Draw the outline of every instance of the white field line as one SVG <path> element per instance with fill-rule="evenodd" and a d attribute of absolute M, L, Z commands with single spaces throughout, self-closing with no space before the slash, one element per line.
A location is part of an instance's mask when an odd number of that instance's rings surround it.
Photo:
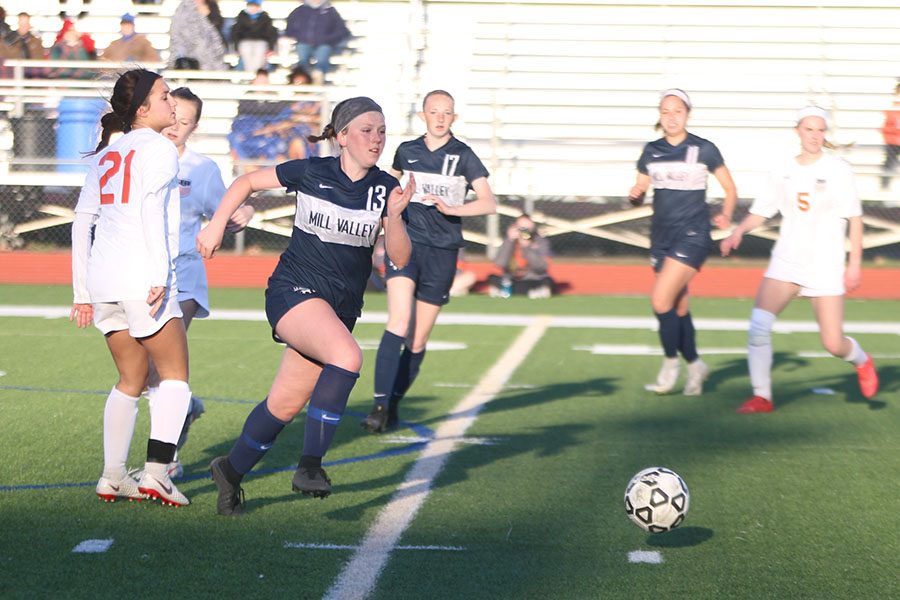
<path fill-rule="evenodd" d="M 285 542 L 284 548 L 289 549 L 293 548 L 298 549 L 329 550 L 358 550 L 359 546 L 355 545 L 320 543 Z M 427 551 L 464 551 L 466 547 L 458 546 L 434 545 L 401 545 L 394 548 L 396 550 Z"/>
<path fill-rule="evenodd" d="M 88 539 L 81 542 L 74 547 L 72 551 L 74 553 L 104 553 L 109 549 L 114 541 L 114 539 L 111 538 L 107 539 Z"/>
<path fill-rule="evenodd" d="M 453 408 L 448 419 L 442 422 L 435 432 L 435 439 L 428 443 L 391 499 L 379 513 L 360 545 L 326 594 L 328 600 L 364 599 L 371 593 L 392 551 L 396 549 L 397 543 L 430 493 L 433 483 L 466 431 L 475 421 L 481 409 L 501 391 L 505 383 L 541 338 L 549 325 L 549 319 L 537 317 L 531 320 L 527 327 L 485 375 L 474 389 Z"/>
<path fill-rule="evenodd" d="M 633 551 L 628 553 L 628 559 L 629 563 L 639 563 L 660 564 L 663 562 L 663 558 L 660 552 L 656 551 Z"/>
<path fill-rule="evenodd" d="M 654 331 L 658 328 L 656 319 L 651 317 L 588 316 L 547 316 L 550 327 L 604 329 L 641 329 Z M 444 325 L 528 326 L 537 318 L 533 315 L 461 313 L 441 313 L 438 323 Z M 23 317 L 68 318 L 71 307 L 0 305 L 0 317 Z M 847 321 L 843 326 L 846 333 L 900 334 L 900 321 Z M 710 319 L 698 318 L 693 320 L 696 328 L 708 331 L 747 331 L 748 319 Z M 209 318 L 215 320 L 244 321 L 267 321 L 263 310 L 212 310 Z M 777 333 L 808 332 L 818 332 L 818 325 L 813 319 L 801 321 L 776 321 L 773 331 Z M 387 312 L 367 312 L 357 321 L 361 323 L 384 324 L 387 320 Z"/>

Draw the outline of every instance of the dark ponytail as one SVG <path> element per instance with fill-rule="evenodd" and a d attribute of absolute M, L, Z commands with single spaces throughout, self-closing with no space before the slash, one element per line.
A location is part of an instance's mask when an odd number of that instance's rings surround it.
<path fill-rule="evenodd" d="M 132 127 L 137 110 L 141 106 L 146 103 L 149 92 L 156 79 L 160 77 L 158 74 L 144 69 L 134 69 L 121 74 L 115 84 L 109 101 L 111 108 L 111 112 L 104 114 L 101 120 L 101 135 L 97 148 L 90 154 L 96 154 L 108 145 L 112 134 L 118 132 L 128 133 Z"/>

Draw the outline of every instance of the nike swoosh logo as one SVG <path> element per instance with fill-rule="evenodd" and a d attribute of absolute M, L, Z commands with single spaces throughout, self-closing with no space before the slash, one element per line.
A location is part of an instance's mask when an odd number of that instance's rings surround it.
<path fill-rule="evenodd" d="M 165 493 L 171 495 L 172 493 L 172 486 L 167 486 L 163 484 L 160 480 L 154 477 L 153 479 L 156 481 Z"/>
<path fill-rule="evenodd" d="M 324 421 L 333 422 L 339 422 L 339 419 L 337 418 L 330 417 L 326 415 L 323 415 L 322 418 Z"/>
<path fill-rule="evenodd" d="M 120 489 L 120 487 L 116 485 L 110 484 L 110 487 L 113 491 L 118 492 Z"/>
<path fill-rule="evenodd" d="M 662 156 L 662 154 L 657 154 L 653 153 L 652 156 L 654 158 L 658 158 Z"/>
<path fill-rule="evenodd" d="M 331 186 L 321 183 L 319 183 L 319 188 L 324 189 L 333 189 L 333 186 Z"/>
<path fill-rule="evenodd" d="M 676 252 L 675 255 L 676 257 L 681 258 L 686 258 L 689 257 L 685 254 L 678 252 Z"/>
<path fill-rule="evenodd" d="M 272 444 L 263 444 L 265 445 L 260 445 L 260 449 L 264 451 L 265 451 L 269 450 L 272 446 Z"/>
<path fill-rule="evenodd" d="M 418 162 L 419 159 L 407 159 L 407 162 L 411 164 Z"/>

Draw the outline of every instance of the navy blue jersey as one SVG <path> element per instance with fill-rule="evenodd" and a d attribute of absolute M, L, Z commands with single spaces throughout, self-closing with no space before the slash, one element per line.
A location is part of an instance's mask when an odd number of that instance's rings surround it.
<path fill-rule="evenodd" d="M 393 176 L 375 167 L 371 168 L 364 178 L 356 182 L 351 181 L 341 169 L 338 157 L 293 160 L 275 166 L 279 182 L 290 192 L 296 192 L 297 207 L 291 240 L 269 282 L 269 286 L 286 285 L 320 295 L 328 301 L 340 317 L 359 317 L 363 303 L 363 293 L 372 268 L 372 249 L 378 237 L 390 192 L 400 184 Z"/>
<path fill-rule="evenodd" d="M 645 147 L 638 161 L 638 171 L 650 176 L 653 188 L 653 215 L 651 229 L 651 246 L 668 245 L 679 233 L 689 229 L 695 232 L 708 234 L 711 229 L 709 211 L 706 201 L 707 176 L 725 163 L 716 146 L 711 142 L 690 133 L 687 138 L 677 146 L 672 146 L 664 138 L 648 143 Z"/>
<path fill-rule="evenodd" d="M 464 204 L 466 194 L 475 180 L 488 176 L 488 171 L 469 146 L 453 137 L 442 147 L 433 151 L 427 148 L 424 136 L 402 143 L 397 149 L 392 166 L 394 170 L 413 174 L 416 179 L 416 191 L 407 210 L 408 217 L 407 230 L 411 241 L 438 248 L 455 249 L 463 246 L 461 218 L 443 215 L 431 203 L 424 200 L 424 195 L 430 194 L 440 197 L 447 205 L 455 206 Z"/>

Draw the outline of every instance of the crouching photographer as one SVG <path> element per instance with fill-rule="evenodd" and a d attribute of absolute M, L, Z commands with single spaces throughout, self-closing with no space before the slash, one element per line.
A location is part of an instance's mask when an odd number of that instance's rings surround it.
<path fill-rule="evenodd" d="M 495 264 L 502 269 L 502 274 L 489 275 L 490 296 L 495 297 L 508 297 L 512 295 L 526 295 L 530 298 L 548 298 L 554 293 L 554 283 L 548 273 L 548 266 L 551 253 L 549 241 L 540 235 L 535 223 L 528 214 L 522 213 L 507 230 L 507 234 L 495 258 Z"/>

